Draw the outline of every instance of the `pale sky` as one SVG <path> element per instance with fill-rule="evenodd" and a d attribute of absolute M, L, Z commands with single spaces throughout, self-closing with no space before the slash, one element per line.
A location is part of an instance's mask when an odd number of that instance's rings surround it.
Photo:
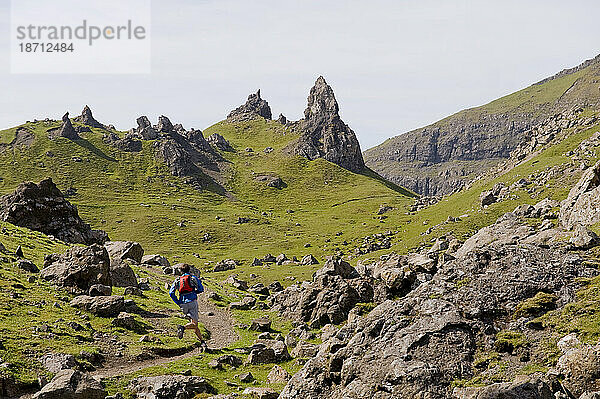
<path fill-rule="evenodd" d="M 322 74 L 335 91 L 344 121 L 356 132 L 364 150 L 400 133 L 426 125 L 465 108 L 480 105 L 529 85 L 568 67 L 572 67 L 600 53 L 600 3 L 596 0 L 496 0 L 417 0 L 413 1 L 389 0 L 352 1 L 330 0 L 217 0 L 152 0 L 152 73 L 127 75 L 10 74 L 9 49 L 9 0 L 0 0 L 0 128 L 10 127 L 31 119 L 49 117 L 58 119 L 68 109 L 74 117 L 88 103 L 98 120 L 124 130 L 134 126 L 136 117 L 147 114 L 153 122 L 162 114 L 185 126 L 203 129 L 225 118 L 229 111 L 245 101 L 247 95 L 259 88 L 276 116 L 281 112 L 293 120 L 301 118 L 309 90 L 317 77 Z"/>

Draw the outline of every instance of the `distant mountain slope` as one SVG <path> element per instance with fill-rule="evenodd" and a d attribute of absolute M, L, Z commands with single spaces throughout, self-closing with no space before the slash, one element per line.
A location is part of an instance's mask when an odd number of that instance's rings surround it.
<path fill-rule="evenodd" d="M 529 87 L 479 107 L 464 110 L 431 125 L 389 139 L 380 145 L 364 152 L 366 165 L 391 181 L 424 195 L 441 195 L 450 193 L 460 188 L 467 182 L 499 161 L 508 157 L 521 141 L 530 127 L 550 116 L 573 107 L 586 107 L 598 104 L 600 99 L 600 55 L 574 68 L 568 69 Z"/>

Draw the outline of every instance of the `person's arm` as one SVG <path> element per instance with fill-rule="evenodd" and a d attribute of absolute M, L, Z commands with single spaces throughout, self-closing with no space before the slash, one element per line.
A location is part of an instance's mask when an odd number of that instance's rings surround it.
<path fill-rule="evenodd" d="M 175 291 L 177 290 L 177 280 L 175 280 L 172 284 L 170 288 L 169 294 L 171 298 L 175 303 L 175 304 L 180 305 L 181 303 L 180 299 L 177 296 Z"/>
<path fill-rule="evenodd" d="M 196 286 L 197 284 L 196 291 L 198 293 L 202 293 L 204 292 L 204 288 L 200 279 L 196 276 L 194 276 L 194 278 L 196 281 Z"/>

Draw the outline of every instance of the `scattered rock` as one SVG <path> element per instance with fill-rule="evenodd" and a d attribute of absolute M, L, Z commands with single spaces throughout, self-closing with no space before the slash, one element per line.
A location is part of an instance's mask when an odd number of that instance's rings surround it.
<path fill-rule="evenodd" d="M 99 317 L 114 317 L 125 310 L 124 298 L 121 296 L 101 296 L 93 297 L 85 295 L 81 295 L 74 298 L 70 303 L 71 306 L 87 311 Z"/>
<path fill-rule="evenodd" d="M 267 317 L 263 317 L 252 320 L 250 327 L 248 328 L 253 331 L 266 332 L 270 331 L 271 327 L 271 320 Z"/>
<path fill-rule="evenodd" d="M 281 367 L 276 364 L 271 370 L 267 376 L 267 384 L 286 384 L 291 378 L 291 374 Z"/>
<path fill-rule="evenodd" d="M 152 255 L 144 255 L 141 259 L 141 263 L 155 266 L 164 267 L 170 267 L 170 263 L 166 257 L 159 255 L 156 254 Z"/>
<path fill-rule="evenodd" d="M 22 259 L 21 259 L 17 261 L 17 267 L 20 269 L 30 273 L 35 273 L 39 272 L 39 268 L 32 262 L 28 260 Z"/>
<path fill-rule="evenodd" d="M 170 375 L 160 376 L 136 378 L 129 385 L 129 389 L 135 394 L 137 399 L 191 399 L 200 394 L 207 393 L 212 394 L 217 392 L 204 378 L 194 376 Z"/>
<path fill-rule="evenodd" d="M 107 285 L 99 284 L 95 284 L 90 287 L 90 288 L 88 292 L 88 295 L 93 297 L 96 296 L 108 296 L 112 295 L 112 287 Z"/>
<path fill-rule="evenodd" d="M 229 309 L 246 310 L 250 310 L 256 303 L 256 298 L 247 296 L 242 299 L 242 300 L 238 302 L 234 302 L 230 303 L 229 308 Z"/>
<path fill-rule="evenodd" d="M 455 399 L 491 399 L 495 398 L 518 399 L 554 399 L 555 397 L 547 383 L 543 382 L 539 378 L 520 382 L 504 383 L 500 383 L 492 384 L 488 386 L 479 388 L 455 388 L 452 397 Z"/>
<path fill-rule="evenodd" d="M 236 268 L 238 264 L 238 262 L 232 259 L 226 259 L 218 262 L 217 263 L 213 269 L 213 272 L 220 272 L 225 271 L 232 270 Z"/>
<path fill-rule="evenodd" d="M 54 354 L 50 353 L 43 356 L 40 360 L 45 369 L 51 373 L 55 374 L 62 370 L 74 368 L 77 365 L 75 357 L 73 355 L 58 353 Z"/>
<path fill-rule="evenodd" d="M 304 256 L 301 261 L 301 265 L 314 265 L 319 264 L 318 260 L 311 254 Z"/>

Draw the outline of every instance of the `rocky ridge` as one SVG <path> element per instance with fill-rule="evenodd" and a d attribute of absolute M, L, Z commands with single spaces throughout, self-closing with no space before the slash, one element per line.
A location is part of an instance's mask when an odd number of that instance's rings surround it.
<path fill-rule="evenodd" d="M 597 84 L 597 78 L 600 73 L 600 63 L 597 57 L 585 62 L 579 67 L 564 71 L 549 79 L 538 83 L 536 87 L 553 80 L 564 78 L 577 73 L 579 77 L 555 99 L 551 101 L 532 105 L 532 110 L 528 110 L 525 102 L 519 105 L 493 106 L 501 100 L 476 108 L 465 110 L 424 128 L 415 130 L 390 139 L 378 146 L 368 150 L 364 154 L 367 166 L 391 181 L 423 195 L 446 195 L 458 190 L 484 170 L 488 169 L 509 156 L 523 141 L 527 141 L 531 128 L 557 113 L 566 112 L 574 107 L 596 107 L 600 100 Z"/>

